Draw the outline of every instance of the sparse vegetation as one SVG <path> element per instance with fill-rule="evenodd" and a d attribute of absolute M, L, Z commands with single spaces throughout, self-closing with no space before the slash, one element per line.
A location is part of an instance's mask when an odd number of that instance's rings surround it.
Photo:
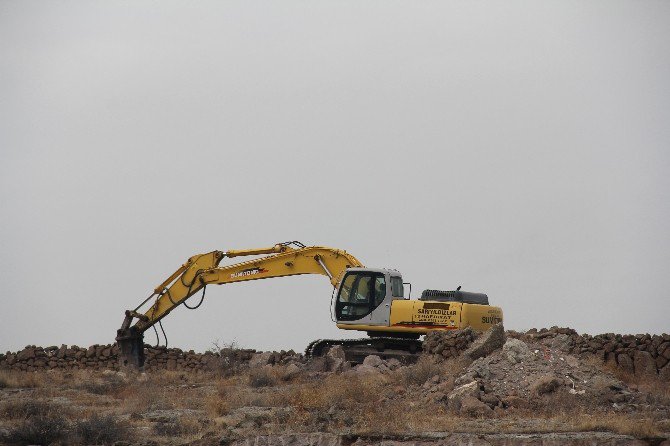
<path fill-rule="evenodd" d="M 250 355 L 249 351 L 245 352 L 236 341 L 226 342 L 217 341 L 212 342 L 212 347 L 208 350 L 217 358 L 209 366 L 209 370 L 224 377 L 236 375 L 243 369 L 246 364 L 245 358 Z"/>
<path fill-rule="evenodd" d="M 248 385 L 254 388 L 272 386 L 276 384 L 278 380 L 275 372 L 272 367 L 261 367 L 263 368 L 255 369 L 251 370 L 248 374 Z"/>
<path fill-rule="evenodd" d="M 118 393 L 126 385 L 121 380 L 111 379 L 96 379 L 88 380 L 84 382 L 79 384 L 79 388 L 89 393 L 99 395 L 110 395 Z"/>
<path fill-rule="evenodd" d="M 48 415 L 40 415 L 29 418 L 21 422 L 10 430 L 5 439 L 6 443 L 25 445 L 47 445 L 61 439 L 65 438 L 68 432 L 68 424 L 66 419 L 62 415 L 52 413 Z"/>
<path fill-rule="evenodd" d="M 578 360 L 579 371 L 597 370 L 590 375 L 592 382 L 577 381 L 577 389 L 588 389 L 587 393 L 577 394 L 569 376 L 556 390 L 541 395 L 524 393 L 538 375 L 529 376 L 532 370 L 550 367 L 544 354 L 536 360 L 510 365 L 492 354 L 474 362 L 461 357 L 447 359 L 425 356 L 413 365 L 404 366 L 377 358 L 378 365 L 352 370 L 348 367 L 326 372 L 327 362 L 305 364 L 304 360 L 256 362 L 254 366 L 237 361 L 239 353 L 230 353 L 226 369 L 196 372 L 156 370 L 144 374 L 86 370 L 54 370 L 47 372 L 0 372 L 0 444 L 105 444 L 151 438 L 158 446 L 184 444 L 209 439 L 215 444 L 221 437 L 304 432 L 347 434 L 377 437 L 416 435 L 426 432 L 470 432 L 478 434 L 573 432 L 607 432 L 643 438 L 666 436 L 670 428 L 670 384 L 657 379 L 622 375 L 603 362 Z M 448 403 L 450 393 L 463 384 L 463 375 L 478 380 L 481 402 L 490 405 L 477 412 L 460 411 Z M 502 387 L 506 393 L 493 397 L 501 376 L 514 381 L 514 386 Z M 563 371 L 566 361 L 555 355 L 556 370 Z M 485 375 L 468 375 L 475 366 Z M 602 380 L 600 387 L 595 384 L 595 378 Z"/>
<path fill-rule="evenodd" d="M 119 421 L 112 415 L 105 415 L 101 416 L 94 413 L 90 418 L 78 421 L 74 429 L 74 436 L 80 444 L 92 445 L 109 444 L 128 438 L 128 429 L 127 424 Z"/>
<path fill-rule="evenodd" d="M 5 418 L 10 420 L 25 419 L 40 416 L 46 416 L 55 411 L 52 405 L 42 400 L 30 400 L 14 400 L 3 403 L 0 407 L 0 415 Z"/>
<path fill-rule="evenodd" d="M 398 369 L 394 374 L 398 384 L 406 386 L 421 385 L 434 376 L 457 376 L 457 373 L 468 364 L 457 361 L 451 361 L 445 364 L 439 364 L 429 357 L 422 357 L 417 363 L 409 366 Z"/>
<path fill-rule="evenodd" d="M 163 421 L 155 424 L 153 430 L 158 435 L 172 437 L 176 436 L 193 435 L 203 430 L 204 424 L 198 420 L 190 417 L 186 417 L 172 421 Z"/>
<path fill-rule="evenodd" d="M 35 388 L 43 386 L 43 380 L 44 374 L 29 373 L 14 371 L 0 371 L 0 388 Z"/>

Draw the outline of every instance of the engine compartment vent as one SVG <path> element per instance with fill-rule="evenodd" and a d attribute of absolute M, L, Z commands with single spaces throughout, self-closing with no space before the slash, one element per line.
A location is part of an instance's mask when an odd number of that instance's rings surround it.
<path fill-rule="evenodd" d="M 424 301 L 456 302 L 484 305 L 489 305 L 488 295 L 482 293 L 476 293 L 457 290 L 453 291 L 431 290 L 424 290 L 419 300 Z"/>

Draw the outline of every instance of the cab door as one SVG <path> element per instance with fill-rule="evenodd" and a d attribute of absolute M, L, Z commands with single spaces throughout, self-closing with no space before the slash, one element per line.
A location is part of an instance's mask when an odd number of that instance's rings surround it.
<path fill-rule="evenodd" d="M 384 300 L 386 296 L 386 284 L 384 274 L 376 272 L 370 272 L 366 271 L 362 272 L 349 272 L 344 278 L 340 287 L 335 305 L 335 313 L 337 321 L 357 321 L 369 323 L 370 315 Z"/>

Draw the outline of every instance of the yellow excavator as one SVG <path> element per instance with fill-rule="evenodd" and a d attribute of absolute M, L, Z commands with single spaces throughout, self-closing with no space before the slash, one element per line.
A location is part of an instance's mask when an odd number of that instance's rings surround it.
<path fill-rule="evenodd" d="M 207 286 L 306 274 L 317 274 L 327 276 L 334 288 L 331 303 L 337 328 L 367 332 L 368 339 L 321 339 L 311 342 L 304 353 L 309 357 L 322 355 L 335 345 L 342 345 L 348 360 L 359 362 L 369 354 L 376 354 L 386 358 L 395 357 L 402 359 L 416 354 L 421 348 L 420 336 L 432 330 L 454 330 L 469 326 L 478 331 L 483 331 L 502 321 L 502 308 L 489 305 L 487 294 L 460 291 L 460 287 L 454 291 L 424 290 L 419 300 L 410 300 L 411 284 L 405 283 L 397 270 L 367 268 L 355 257 L 343 250 L 317 246 L 306 246 L 299 242 L 293 241 L 258 249 L 215 251 L 193 256 L 164 281 L 135 309 L 126 311 L 124 320 L 116 338 L 121 366 L 142 367 L 144 363 L 143 333 L 154 326 L 181 304 L 194 309 L 202 304 Z M 218 265 L 223 259 L 242 256 L 263 256 L 226 266 Z M 197 305 L 189 306 L 186 301 L 202 289 L 202 295 Z M 155 298 L 150 307 L 143 313 L 139 310 Z M 409 285 L 409 295 L 405 297 L 405 285 Z"/>

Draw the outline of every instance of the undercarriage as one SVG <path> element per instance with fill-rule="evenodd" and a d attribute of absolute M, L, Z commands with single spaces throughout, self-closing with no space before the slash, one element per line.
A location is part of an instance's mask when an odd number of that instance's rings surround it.
<path fill-rule="evenodd" d="M 322 356 L 326 355 L 330 349 L 336 346 L 341 346 L 344 351 L 346 360 L 356 364 L 362 363 L 367 356 L 375 355 L 385 360 L 390 359 L 396 359 L 405 364 L 416 362 L 422 350 L 422 342 L 417 339 L 389 336 L 374 336 L 374 337 L 355 339 L 321 339 L 311 342 L 307 347 L 305 351 L 305 357 L 310 358 Z"/>

